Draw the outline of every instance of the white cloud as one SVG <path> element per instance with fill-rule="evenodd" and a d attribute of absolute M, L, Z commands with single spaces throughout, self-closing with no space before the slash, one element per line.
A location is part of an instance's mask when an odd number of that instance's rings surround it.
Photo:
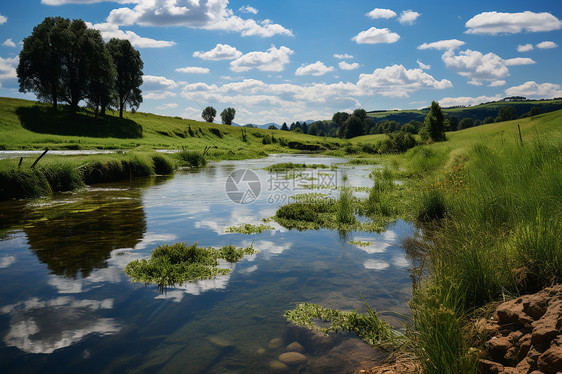
<path fill-rule="evenodd" d="M 523 45 L 518 45 L 517 47 L 517 51 L 520 52 L 527 52 L 533 50 L 533 45 L 531 44 L 525 44 Z"/>
<path fill-rule="evenodd" d="M 474 34 L 489 34 L 493 35 L 502 34 L 511 34 L 520 33 L 524 31 L 531 32 L 536 32 L 558 30 L 562 28 L 562 23 L 558 18 L 547 12 L 539 13 L 528 11 L 517 13 L 503 13 L 494 11 L 492 12 L 484 12 L 477 15 L 467 21 L 465 25 L 468 29 L 465 33 Z"/>
<path fill-rule="evenodd" d="M 397 14 L 393 11 L 389 9 L 376 8 L 371 11 L 365 14 L 370 18 L 374 19 L 378 19 L 382 18 L 387 19 L 392 18 L 397 16 Z"/>
<path fill-rule="evenodd" d="M 138 0 L 138 4 L 133 8 L 120 8 L 112 10 L 107 19 L 109 23 L 120 25 L 130 25 L 137 24 L 143 26 L 180 26 L 198 29 L 217 30 L 231 32 L 238 32 L 243 36 L 253 36 L 270 37 L 276 35 L 294 36 L 291 31 L 267 19 L 259 22 L 252 19 L 243 19 L 234 15 L 233 11 L 228 8 L 228 0 L 192 0 L 180 2 L 171 0 Z"/>
<path fill-rule="evenodd" d="M 320 76 L 335 70 L 335 68 L 331 66 L 326 66 L 322 61 L 316 61 L 315 63 L 309 64 L 303 64 L 296 70 L 295 75 L 299 76 L 306 75 Z"/>
<path fill-rule="evenodd" d="M 369 29 L 361 32 L 352 38 L 352 40 L 359 44 L 368 44 L 389 43 L 393 43 L 397 42 L 400 38 L 399 34 L 392 32 L 387 28 L 380 29 L 373 27 Z"/>
<path fill-rule="evenodd" d="M 333 57 L 337 59 L 352 59 L 353 57 L 353 56 L 346 53 L 347 54 L 334 54 Z"/>
<path fill-rule="evenodd" d="M 268 71 L 279 72 L 284 70 L 286 64 L 290 62 L 289 56 L 293 54 L 294 51 L 284 46 L 277 48 L 273 46 L 265 52 L 258 51 L 250 52 L 238 58 L 230 63 L 230 70 L 237 72 L 245 72 L 253 69 L 257 69 L 261 71 Z"/>
<path fill-rule="evenodd" d="M 7 22 L 8 18 L 4 16 L 3 17 L 0 13 L 0 25 L 1 25 Z"/>
<path fill-rule="evenodd" d="M 431 69 L 431 65 L 427 65 L 422 62 L 418 59 L 416 60 L 418 61 L 416 61 L 419 67 L 424 70 L 428 70 Z"/>
<path fill-rule="evenodd" d="M 544 41 L 542 42 L 537 44 L 536 47 L 540 49 L 549 49 L 558 47 L 558 46 L 555 42 L 549 41 Z"/>
<path fill-rule="evenodd" d="M 212 50 L 204 52 L 200 51 L 193 52 L 193 57 L 202 58 L 200 59 L 217 61 L 220 60 L 231 60 L 236 59 L 242 56 L 242 52 L 231 46 L 227 44 L 217 44 Z"/>
<path fill-rule="evenodd" d="M 89 27 L 99 30 L 104 40 L 108 40 L 112 38 L 124 39 L 129 40 L 132 45 L 138 48 L 159 48 L 170 47 L 176 44 L 174 41 L 165 41 L 142 37 L 131 31 L 120 30 L 118 26 L 113 24 L 107 23 L 93 24 L 86 22 Z"/>
<path fill-rule="evenodd" d="M 457 54 L 456 56 L 454 50 L 448 50 L 442 55 L 442 59 L 447 67 L 455 71 L 462 76 L 476 80 L 488 80 L 493 81 L 508 76 L 509 72 L 505 62 L 501 57 L 493 53 L 489 53 L 485 55 L 478 51 L 473 51 L 468 49 Z"/>
<path fill-rule="evenodd" d="M 173 109 L 177 108 L 180 106 L 176 103 L 169 103 L 161 105 L 157 107 L 155 108 L 161 110 Z"/>
<path fill-rule="evenodd" d="M 339 68 L 342 70 L 352 70 L 357 69 L 360 67 L 359 63 L 348 63 L 344 61 L 342 61 L 338 63 Z"/>
<path fill-rule="evenodd" d="M 143 91 L 143 97 L 146 99 L 152 99 L 156 100 L 163 99 L 170 97 L 175 97 L 177 94 L 171 90 L 177 89 L 178 85 L 174 81 L 161 76 L 143 75 L 143 84 L 141 87 Z"/>
<path fill-rule="evenodd" d="M 435 42 L 429 43 L 424 43 L 418 46 L 417 49 L 422 50 L 428 49 L 445 50 L 455 49 L 465 44 L 465 43 L 466 42 L 455 39 L 451 39 L 447 40 L 443 40 Z"/>
<path fill-rule="evenodd" d="M 19 61 L 19 57 L 9 58 L 3 59 L 5 58 L 0 57 L 0 87 L 3 80 L 13 80 L 17 79 L 16 67 Z"/>
<path fill-rule="evenodd" d="M 504 80 L 497 80 L 492 82 L 487 86 L 492 87 L 500 87 L 506 85 L 507 82 Z"/>
<path fill-rule="evenodd" d="M 0 258 L 0 269 L 6 268 L 10 266 L 16 262 L 16 258 L 13 256 L 4 256 Z"/>
<path fill-rule="evenodd" d="M 500 94 L 495 96 L 490 96 L 468 97 L 457 97 L 455 98 L 451 97 L 447 97 L 442 99 L 438 101 L 440 106 L 444 107 L 463 106 L 470 106 L 477 105 L 483 103 L 497 101 L 503 98 Z"/>
<path fill-rule="evenodd" d="M 384 96 L 397 97 L 408 97 L 409 93 L 424 88 L 444 89 L 452 87 L 451 81 L 445 79 L 438 81 L 432 76 L 424 72 L 420 69 L 407 69 L 400 64 L 377 69 L 371 74 L 361 74 L 357 84 L 360 88 L 373 90 Z"/>
<path fill-rule="evenodd" d="M 562 97 L 562 89 L 560 84 L 546 83 L 539 84 L 534 81 L 528 81 L 523 84 L 519 86 L 515 86 L 507 89 L 505 91 L 508 96 L 522 96 L 536 98 L 547 98 Z"/>
<path fill-rule="evenodd" d="M 366 269 L 375 270 L 383 270 L 388 269 L 390 265 L 388 263 L 381 260 L 371 259 L 365 261 L 363 265 Z"/>
<path fill-rule="evenodd" d="M 2 45 L 7 47 L 11 47 L 15 48 L 16 46 L 16 44 L 12 41 L 13 40 L 9 38 L 5 40 L 2 44 Z"/>
<path fill-rule="evenodd" d="M 529 65 L 537 63 L 533 60 L 529 58 L 522 58 L 518 57 L 520 58 L 513 58 L 505 60 L 504 61 L 506 66 Z"/>
<path fill-rule="evenodd" d="M 470 85 L 476 86 L 478 87 L 483 85 L 483 82 L 476 80 L 471 80 L 467 82 Z"/>
<path fill-rule="evenodd" d="M 176 68 L 175 71 L 183 73 L 200 74 L 207 74 L 211 71 L 210 70 L 209 68 L 197 67 L 185 67 L 181 68 Z"/>
<path fill-rule="evenodd" d="M 239 12 L 244 13 L 250 14 L 254 14 L 254 15 L 258 13 L 258 10 L 254 8 L 249 5 L 245 5 L 247 6 L 242 6 L 239 10 Z"/>
<path fill-rule="evenodd" d="M 401 15 L 398 20 L 401 24 L 405 24 L 410 25 L 414 24 L 417 19 L 421 14 L 417 12 L 410 10 L 406 10 L 401 13 Z"/>
<path fill-rule="evenodd" d="M 53 6 L 57 6 L 69 4 L 91 4 L 105 2 L 110 2 L 122 4 L 135 4 L 139 3 L 139 0 L 41 0 L 42 4 Z"/>

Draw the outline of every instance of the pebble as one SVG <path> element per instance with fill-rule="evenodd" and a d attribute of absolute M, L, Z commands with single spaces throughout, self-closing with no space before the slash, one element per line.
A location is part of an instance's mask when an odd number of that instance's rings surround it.
<path fill-rule="evenodd" d="M 280 338 L 274 338 L 269 342 L 268 347 L 269 350 L 276 350 L 283 346 L 283 340 Z"/>
<path fill-rule="evenodd" d="M 287 346 L 287 350 L 291 352 L 298 352 L 303 353 L 305 350 L 305 348 L 299 343 L 295 341 Z"/>
<path fill-rule="evenodd" d="M 270 362 L 269 367 L 272 371 L 273 372 L 284 372 L 288 370 L 289 368 L 288 366 L 281 362 L 276 360 L 274 360 Z"/>
<path fill-rule="evenodd" d="M 296 352 L 286 352 L 288 353 L 284 353 L 279 356 L 279 360 L 283 363 L 288 365 L 295 366 L 300 364 L 306 362 L 307 358 L 303 354 Z"/>
<path fill-rule="evenodd" d="M 258 353 L 256 354 L 262 355 L 266 353 L 266 350 L 263 348 L 258 348 L 256 352 Z"/>

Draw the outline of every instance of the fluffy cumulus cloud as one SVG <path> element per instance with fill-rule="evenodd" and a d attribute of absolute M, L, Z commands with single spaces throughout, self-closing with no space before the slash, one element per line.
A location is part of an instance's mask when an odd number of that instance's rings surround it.
<path fill-rule="evenodd" d="M 1 25 L 7 22 L 8 18 L 0 14 L 0 25 Z"/>
<path fill-rule="evenodd" d="M 18 57 L 4 59 L 4 58 L 0 57 L 0 88 L 3 82 L 17 79 L 16 67 L 19 61 Z"/>
<path fill-rule="evenodd" d="M 146 99 L 164 99 L 169 97 L 173 97 L 177 95 L 174 91 L 178 86 L 178 84 L 172 80 L 166 78 L 161 76 L 143 75 L 143 84 L 141 87 L 143 91 L 143 97 Z"/>
<path fill-rule="evenodd" d="M 347 54 L 334 54 L 333 57 L 337 59 L 352 59 L 353 57 L 353 56 L 346 53 Z"/>
<path fill-rule="evenodd" d="M 517 13 L 503 13 L 494 11 L 492 12 L 484 12 L 477 15 L 467 21 L 465 25 L 468 29 L 466 32 L 470 34 L 488 34 L 492 35 L 503 34 L 514 34 L 524 32 L 536 32 L 558 30 L 562 28 L 562 22 L 555 16 L 547 12 L 539 13 L 528 11 Z"/>
<path fill-rule="evenodd" d="M 326 66 L 322 61 L 316 61 L 315 63 L 309 64 L 303 64 L 296 70 L 295 75 L 301 76 L 306 75 L 320 76 L 335 70 L 335 68 L 331 66 Z"/>
<path fill-rule="evenodd" d="M 410 10 L 406 10 L 401 13 L 401 14 L 398 20 L 402 24 L 407 25 L 411 25 L 415 23 L 415 22 L 421 14 L 417 12 Z"/>
<path fill-rule="evenodd" d="M 290 63 L 290 57 L 288 57 L 294 53 L 294 51 L 284 46 L 277 48 L 273 46 L 265 52 L 257 51 L 247 53 L 234 60 L 230 64 L 230 70 L 237 72 L 245 72 L 254 69 L 262 71 L 280 72 L 284 70 L 286 64 Z"/>
<path fill-rule="evenodd" d="M 495 96 L 490 96 L 468 97 L 447 97 L 442 99 L 438 101 L 440 105 L 445 108 L 447 107 L 460 106 L 470 106 L 477 105 L 483 103 L 497 101 L 503 98 L 500 94 Z"/>
<path fill-rule="evenodd" d="M 419 67 L 424 70 L 428 70 L 431 69 L 431 65 L 427 65 L 422 62 L 418 59 L 416 60 L 418 61 L 416 61 Z"/>
<path fill-rule="evenodd" d="M 242 52 L 231 46 L 227 44 L 217 44 L 213 49 L 205 52 L 197 51 L 193 53 L 193 57 L 202 58 L 200 59 L 217 61 L 220 60 L 231 60 L 236 59 L 242 56 Z"/>
<path fill-rule="evenodd" d="M 243 19 L 235 15 L 233 11 L 228 8 L 228 0 L 178 0 L 174 1 L 168 0 L 138 0 L 138 4 L 132 8 L 125 7 L 112 10 L 107 18 L 107 22 L 117 25 L 130 25 L 137 24 L 143 26 L 181 26 L 189 28 L 237 32 L 244 36 L 253 36 L 270 37 L 276 35 L 293 36 L 292 32 L 284 27 L 269 20 L 257 21 L 250 19 Z"/>
<path fill-rule="evenodd" d="M 533 48 L 534 48 L 532 44 L 526 44 L 522 45 L 518 45 L 517 47 L 517 51 L 520 52 L 527 52 L 533 50 Z"/>
<path fill-rule="evenodd" d="M 499 56 L 493 53 L 484 54 L 478 51 L 468 49 L 457 54 L 452 50 L 447 51 L 441 56 L 447 68 L 455 71 L 462 76 L 472 79 L 474 81 L 495 81 L 507 77 L 509 74 L 508 66 L 535 64 L 534 60 L 527 58 L 516 58 L 504 60 Z"/>
<path fill-rule="evenodd" d="M 15 48 L 16 46 L 16 44 L 12 41 L 13 40 L 9 38 L 5 40 L 2 44 L 2 45 L 6 47 L 10 47 Z"/>
<path fill-rule="evenodd" d="M 352 40 L 359 44 L 368 44 L 391 43 L 395 43 L 400 39 L 400 35 L 396 33 L 392 32 L 387 28 L 380 29 L 373 27 L 369 29 L 361 32 L 352 38 Z"/>
<path fill-rule="evenodd" d="M 108 23 L 92 24 L 87 22 L 88 27 L 99 30 L 102 36 L 106 41 L 112 38 L 125 39 L 129 40 L 132 45 L 138 48 L 159 48 L 170 47 L 176 44 L 172 41 L 165 41 L 142 37 L 131 31 L 120 30 L 118 26 L 113 24 Z"/>
<path fill-rule="evenodd" d="M 474 80 L 475 79 L 468 81 L 467 84 L 472 85 L 478 87 L 483 85 L 483 82 L 482 81 Z"/>
<path fill-rule="evenodd" d="M 397 13 L 389 9 L 376 8 L 371 11 L 365 14 L 370 18 L 373 19 L 387 19 L 392 18 L 397 16 Z"/>
<path fill-rule="evenodd" d="M 444 79 L 439 81 L 432 76 L 424 72 L 420 69 L 407 69 L 402 65 L 395 65 L 377 69 L 371 74 L 361 74 L 357 84 L 361 89 L 370 90 L 374 93 L 379 93 L 384 96 L 397 97 L 407 97 L 410 93 L 423 88 L 443 89 L 452 87 L 452 83 L 448 80 Z"/>
<path fill-rule="evenodd" d="M 534 81 L 528 81 L 519 86 L 515 86 L 507 89 L 505 91 L 508 96 L 523 96 L 533 98 L 547 98 L 562 97 L 562 89 L 560 84 L 546 83 L 539 84 Z"/>
<path fill-rule="evenodd" d="M 559 46 L 555 43 L 551 41 L 544 41 L 542 42 L 537 44 L 536 47 L 540 49 L 549 49 L 558 47 Z"/>
<path fill-rule="evenodd" d="M 200 74 L 207 74 L 210 72 L 209 68 L 199 67 L 184 67 L 182 68 L 176 68 L 175 71 L 183 73 Z"/>
<path fill-rule="evenodd" d="M 354 70 L 359 68 L 360 67 L 359 63 L 348 63 L 344 61 L 342 61 L 338 63 L 339 68 L 342 70 Z"/>
<path fill-rule="evenodd" d="M 497 80 L 492 82 L 487 86 L 492 87 L 500 87 L 506 85 L 507 82 L 504 80 Z"/>
<path fill-rule="evenodd" d="M 429 43 L 424 43 L 418 46 L 417 49 L 422 50 L 430 49 L 443 50 L 449 50 L 456 49 L 465 44 L 465 43 L 466 42 L 455 39 L 451 39 L 447 40 L 443 40 L 435 42 Z"/>
<path fill-rule="evenodd" d="M 254 14 L 254 15 L 258 13 L 258 10 L 254 8 L 249 5 L 245 5 L 247 6 L 241 6 L 243 7 L 239 8 L 239 12 L 249 14 Z"/>

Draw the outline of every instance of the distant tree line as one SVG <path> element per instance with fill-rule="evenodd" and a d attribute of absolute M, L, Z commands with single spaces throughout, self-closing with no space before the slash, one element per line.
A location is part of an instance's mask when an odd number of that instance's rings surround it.
<path fill-rule="evenodd" d="M 51 103 L 55 111 L 59 102 L 68 103 L 71 113 L 76 113 L 79 103 L 84 100 L 90 107 L 94 108 L 97 116 L 99 110 L 103 116 L 108 108 L 118 108 L 121 118 L 127 106 L 137 110 L 143 100 L 141 91 L 143 62 L 138 51 L 132 46 L 128 40 L 112 39 L 105 43 L 99 31 L 88 28 L 85 22 L 79 19 L 73 20 L 61 17 L 46 17 L 43 22 L 34 27 L 32 34 L 23 40 L 23 48 L 19 56 L 17 71 L 20 92 L 34 92 L 40 100 Z"/>
<path fill-rule="evenodd" d="M 438 103 L 433 101 L 423 122 L 413 119 L 406 123 L 386 119 L 380 120 L 368 116 L 367 112 L 362 109 L 357 109 L 352 113 L 338 112 L 333 115 L 331 120 L 317 121 L 308 125 L 304 122 L 294 122 L 289 126 L 284 122 L 280 130 L 289 131 L 296 131 L 311 135 L 339 138 L 350 138 L 358 136 L 376 134 L 392 134 L 402 132 L 412 134 L 419 134 L 426 139 L 430 138 L 434 141 L 445 140 L 438 134 L 447 131 L 455 131 L 490 123 L 506 121 L 537 115 L 541 113 L 539 107 L 534 107 L 528 112 L 518 117 L 515 108 L 510 105 L 500 107 L 496 117 L 488 116 L 483 120 L 466 117 L 459 120 L 454 114 L 445 115 L 441 109 L 437 110 Z M 431 135 L 425 132 L 428 128 L 427 120 L 439 124 L 439 130 Z M 270 126 L 269 129 L 276 130 L 275 126 Z M 435 122 L 435 114 L 440 118 Z"/>

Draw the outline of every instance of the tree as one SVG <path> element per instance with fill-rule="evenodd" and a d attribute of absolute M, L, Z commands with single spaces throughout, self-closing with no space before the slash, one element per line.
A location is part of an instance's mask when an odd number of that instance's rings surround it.
<path fill-rule="evenodd" d="M 483 122 L 485 124 L 495 123 L 494 122 L 494 118 L 491 116 L 489 116 L 485 118 Z"/>
<path fill-rule="evenodd" d="M 501 122 L 506 121 L 517 119 L 517 115 L 514 107 L 510 105 L 506 106 L 504 106 L 499 110 L 498 114 L 498 118 L 497 122 Z"/>
<path fill-rule="evenodd" d="M 209 106 L 205 108 L 202 113 L 202 118 L 207 122 L 212 123 L 216 115 L 216 109 L 210 106 Z"/>
<path fill-rule="evenodd" d="M 268 130 L 277 130 L 277 127 L 274 125 L 272 124 L 268 126 Z"/>
<path fill-rule="evenodd" d="M 320 131 L 317 124 L 316 123 L 312 123 L 308 128 L 307 134 L 312 135 L 318 135 L 318 134 Z"/>
<path fill-rule="evenodd" d="M 235 118 L 235 114 L 236 112 L 234 108 L 229 107 L 229 108 L 224 109 L 221 113 L 222 124 L 231 125 L 234 118 Z"/>
<path fill-rule="evenodd" d="M 342 126 L 347 120 L 350 116 L 350 114 L 346 112 L 338 112 L 333 115 L 332 120 L 335 123 L 339 126 Z"/>
<path fill-rule="evenodd" d="M 289 131 L 289 127 L 287 126 L 286 122 L 284 122 L 281 128 L 282 131 Z"/>
<path fill-rule="evenodd" d="M 364 121 L 367 117 L 367 112 L 363 109 L 357 109 L 353 112 L 352 116 L 354 116 L 358 117 L 361 121 Z"/>
<path fill-rule="evenodd" d="M 58 102 L 61 98 L 63 93 L 62 79 L 63 69 L 63 64 L 62 60 L 67 38 L 66 31 L 70 24 L 70 20 L 60 17 L 47 17 L 43 22 L 33 28 L 32 34 L 23 40 L 23 47 L 20 53 L 17 71 L 20 93 L 32 92 L 36 94 L 39 100 L 51 102 L 56 111 Z"/>
<path fill-rule="evenodd" d="M 116 72 L 115 87 L 120 115 L 120 119 L 123 117 L 123 110 L 128 106 L 136 110 L 143 100 L 140 88 L 143 82 L 142 78 L 143 74 L 142 70 L 144 65 L 139 52 L 134 48 L 128 40 L 122 40 L 113 38 L 108 41 L 107 47 L 112 57 Z"/>
<path fill-rule="evenodd" d="M 359 117 L 352 115 L 353 116 L 349 117 L 345 123 L 345 128 L 343 134 L 345 138 L 349 139 L 354 137 L 363 135 L 363 130 L 362 121 Z"/>
<path fill-rule="evenodd" d="M 470 128 L 474 126 L 474 122 L 472 118 L 468 117 L 467 118 L 463 118 L 460 122 L 458 126 L 458 130 L 460 130 Z"/>
<path fill-rule="evenodd" d="M 88 85 L 88 103 L 95 108 L 96 118 L 98 114 L 98 108 L 101 108 L 101 116 L 105 115 L 105 111 L 115 99 L 115 81 L 117 73 L 110 53 L 102 38 L 100 33 L 95 30 L 87 30 L 94 32 L 88 39 L 87 47 L 91 60 L 95 63 L 90 63 L 88 67 L 90 77 Z"/>
<path fill-rule="evenodd" d="M 446 140 L 445 131 L 444 117 L 441 108 L 437 102 L 432 101 L 429 111 L 424 120 L 424 131 L 420 132 L 424 137 L 426 136 L 434 141 L 442 141 Z"/>

